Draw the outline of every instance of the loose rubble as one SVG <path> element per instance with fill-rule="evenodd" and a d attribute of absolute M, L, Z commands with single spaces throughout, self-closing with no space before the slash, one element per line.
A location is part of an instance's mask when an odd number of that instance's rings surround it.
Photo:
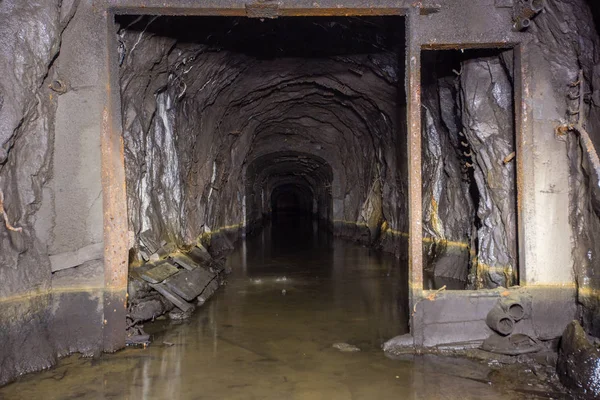
<path fill-rule="evenodd" d="M 179 321 L 190 318 L 197 306 L 202 306 L 216 291 L 223 281 L 226 271 L 223 259 L 215 260 L 200 243 L 187 252 L 180 251 L 172 244 L 165 243 L 152 254 L 147 257 L 148 261 L 140 266 L 130 267 L 127 339 L 127 345 L 145 345 L 149 343 L 149 336 L 144 332 L 142 322 L 153 320 L 167 313 L 170 320 Z"/>

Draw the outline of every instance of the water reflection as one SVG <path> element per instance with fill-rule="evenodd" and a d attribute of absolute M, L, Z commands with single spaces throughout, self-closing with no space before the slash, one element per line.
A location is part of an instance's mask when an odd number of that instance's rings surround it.
<path fill-rule="evenodd" d="M 373 252 L 366 248 L 336 240 L 315 226 L 311 219 L 280 216 L 274 225 L 241 244 L 227 260 L 233 271 L 226 285 L 187 321 L 180 323 L 157 321 L 145 327 L 153 336 L 153 344 L 145 349 L 129 349 L 93 360 L 68 357 L 52 370 L 29 376 L 0 390 L 0 398 L 15 399 L 115 398 L 144 399 L 372 399 L 502 398 L 488 385 L 472 379 L 456 377 L 469 374 L 483 381 L 490 370 L 464 360 L 457 370 L 455 360 L 443 361 L 418 358 L 414 362 L 387 359 L 380 349 L 381 342 L 407 331 L 407 269 L 390 256 Z M 362 348 L 359 353 L 343 353 L 331 347 L 335 342 L 346 342 Z"/>

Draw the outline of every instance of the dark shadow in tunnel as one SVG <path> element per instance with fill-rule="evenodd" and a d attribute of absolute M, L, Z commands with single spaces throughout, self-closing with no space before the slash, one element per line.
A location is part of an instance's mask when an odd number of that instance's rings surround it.
<path fill-rule="evenodd" d="M 301 152 L 288 151 L 270 153 L 256 158 L 248 166 L 246 172 L 246 218 L 249 234 L 257 233 L 269 220 L 279 227 L 281 232 L 285 232 L 285 227 L 294 228 L 305 225 L 308 220 L 312 230 L 312 220 L 315 220 L 319 229 L 331 230 L 332 203 L 331 188 L 333 173 L 331 166 L 324 159 L 312 154 Z"/>
<path fill-rule="evenodd" d="M 118 15 L 117 20 L 121 26 L 131 30 L 145 31 L 158 36 L 176 37 L 181 42 L 205 44 L 209 46 L 251 56 L 260 59 L 271 59 L 283 57 L 319 58 L 355 54 L 365 54 L 378 53 L 385 49 L 396 49 L 399 43 L 404 43 L 404 30 L 397 27 L 403 25 L 397 17 L 385 16 L 378 16 L 354 18 L 342 17 L 282 17 L 275 19 L 259 19 L 243 17 L 170 16 L 154 19 L 151 24 L 137 15 Z"/>
<path fill-rule="evenodd" d="M 313 195 L 312 191 L 309 187 L 301 185 L 289 183 L 275 187 L 271 196 L 271 208 L 274 220 L 278 214 L 286 213 L 306 215 L 312 214 L 313 210 Z"/>

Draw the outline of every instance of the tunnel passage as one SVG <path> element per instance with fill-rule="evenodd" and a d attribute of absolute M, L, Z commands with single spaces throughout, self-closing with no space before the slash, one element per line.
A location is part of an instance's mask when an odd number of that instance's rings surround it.
<path fill-rule="evenodd" d="M 226 229 L 235 235 L 260 226 L 260 221 L 271 213 L 273 205 L 282 204 L 284 193 L 294 194 L 296 200 L 339 235 L 381 246 L 405 258 L 407 211 L 405 98 L 403 88 L 404 26 L 402 17 L 330 18 L 282 18 L 262 21 L 249 18 L 117 16 L 126 168 L 129 218 L 134 259 L 142 260 L 148 256 L 152 243 L 172 242 L 181 247 Z"/>
<path fill-rule="evenodd" d="M 331 190 L 333 179 L 333 171 L 331 167 L 323 158 L 307 153 L 291 151 L 271 153 L 255 158 L 248 167 L 246 173 L 246 224 L 250 230 L 254 226 L 262 226 L 263 220 L 272 217 L 276 218 L 278 213 L 285 212 L 294 212 L 306 215 L 310 215 L 325 223 L 325 227 L 331 228 L 332 204 Z"/>
<path fill-rule="evenodd" d="M 271 209 L 273 214 L 288 212 L 304 214 L 309 214 L 312 212 L 313 204 L 313 195 L 311 190 L 306 186 L 295 184 L 284 184 L 274 188 L 271 198 Z"/>
<path fill-rule="evenodd" d="M 121 80 L 130 228 L 135 239 L 131 252 L 142 260 L 149 252 L 148 244 L 166 241 L 184 246 L 224 228 L 237 233 L 254 232 L 286 196 L 297 207 L 307 209 L 336 234 L 389 250 L 406 260 L 407 212 L 407 151 L 403 78 L 404 34 L 400 17 L 340 18 L 281 18 L 266 22 L 245 18 L 118 16 Z M 512 50 L 423 51 L 422 55 L 423 153 L 423 240 L 425 288 L 436 288 L 445 284 L 457 289 L 508 286 L 518 283 L 517 266 Z"/>

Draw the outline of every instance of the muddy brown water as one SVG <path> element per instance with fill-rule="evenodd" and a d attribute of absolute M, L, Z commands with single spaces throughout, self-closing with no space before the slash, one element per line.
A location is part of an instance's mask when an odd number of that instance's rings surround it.
<path fill-rule="evenodd" d="M 51 370 L 26 376 L 0 390 L 1 399 L 376 399 L 489 399 L 514 398 L 486 381 L 490 370 L 481 364 L 458 358 L 416 357 L 406 360 L 394 360 L 386 357 L 380 347 L 385 340 L 407 331 L 407 268 L 394 258 L 351 243 L 333 239 L 317 229 L 310 221 L 285 223 L 278 224 L 241 243 L 227 261 L 233 270 L 226 285 L 188 320 L 180 323 L 161 321 L 146 324 L 145 328 L 153 336 L 153 343 L 145 349 L 131 348 L 95 359 L 88 359 L 73 355 L 62 360 Z M 360 347 L 361 352 L 341 352 L 331 346 L 340 342 Z"/>

